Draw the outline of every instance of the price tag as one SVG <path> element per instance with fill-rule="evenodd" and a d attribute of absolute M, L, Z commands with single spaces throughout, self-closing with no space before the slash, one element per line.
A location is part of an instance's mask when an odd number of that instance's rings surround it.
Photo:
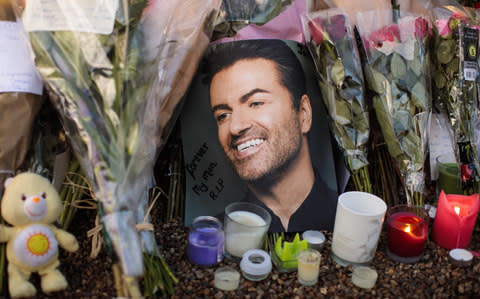
<path fill-rule="evenodd" d="M 478 30 L 474 28 L 470 28 L 466 27 L 464 30 L 464 42 L 463 40 L 464 48 L 464 62 L 463 66 L 464 72 L 464 76 L 465 80 L 470 81 L 475 81 L 477 77 L 478 71 L 477 59 L 478 53 Z"/>

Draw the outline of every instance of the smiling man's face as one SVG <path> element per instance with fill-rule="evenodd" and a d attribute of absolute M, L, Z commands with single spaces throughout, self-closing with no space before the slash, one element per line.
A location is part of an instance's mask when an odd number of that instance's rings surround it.
<path fill-rule="evenodd" d="M 278 174 L 296 159 L 304 141 L 301 123 L 301 112 L 296 111 L 293 107 L 289 91 L 282 85 L 274 62 L 260 58 L 242 60 L 216 74 L 212 80 L 210 88 L 210 103 L 217 123 L 219 141 L 227 156 L 231 161 L 241 179 L 248 181 L 255 181 L 271 175 Z"/>

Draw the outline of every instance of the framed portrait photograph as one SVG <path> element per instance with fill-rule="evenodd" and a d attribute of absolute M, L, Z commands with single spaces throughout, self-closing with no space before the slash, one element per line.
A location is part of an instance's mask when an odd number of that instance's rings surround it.
<path fill-rule="evenodd" d="M 195 217 L 207 215 L 216 216 L 223 214 L 227 205 L 233 202 L 244 201 L 255 203 L 269 212 L 272 217 L 270 232 L 293 231 L 302 231 L 310 229 L 332 230 L 336 211 L 338 188 L 333 144 L 329 128 L 329 120 L 322 100 L 310 55 L 304 45 L 293 41 L 270 39 L 257 40 L 244 40 L 210 45 L 186 95 L 180 118 L 186 178 L 186 200 L 185 225 L 189 225 Z"/>

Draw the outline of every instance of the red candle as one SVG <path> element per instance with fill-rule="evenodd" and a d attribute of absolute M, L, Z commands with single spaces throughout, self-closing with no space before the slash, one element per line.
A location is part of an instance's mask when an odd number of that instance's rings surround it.
<path fill-rule="evenodd" d="M 426 240 L 428 233 L 428 217 L 422 208 L 405 205 L 400 205 L 390 209 L 387 222 L 387 243 L 389 256 L 396 260 L 403 262 L 414 262 L 419 260 L 422 256 L 425 248 Z"/>
<path fill-rule="evenodd" d="M 439 197 L 437 210 L 432 230 L 432 235 L 433 241 L 442 247 L 447 249 L 460 248 L 467 248 L 470 242 L 480 205 L 478 194 L 474 194 L 469 196 L 465 195 L 450 194 L 446 194 L 442 191 Z"/>

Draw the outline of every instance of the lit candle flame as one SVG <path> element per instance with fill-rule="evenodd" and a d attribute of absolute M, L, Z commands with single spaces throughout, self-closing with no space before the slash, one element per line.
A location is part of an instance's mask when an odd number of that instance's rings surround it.
<path fill-rule="evenodd" d="M 405 232 L 410 233 L 411 231 L 411 225 L 410 224 L 406 224 L 405 228 L 404 229 Z"/>
<path fill-rule="evenodd" d="M 461 214 L 460 213 L 460 207 L 456 206 L 454 206 L 454 210 L 457 215 Z"/>

